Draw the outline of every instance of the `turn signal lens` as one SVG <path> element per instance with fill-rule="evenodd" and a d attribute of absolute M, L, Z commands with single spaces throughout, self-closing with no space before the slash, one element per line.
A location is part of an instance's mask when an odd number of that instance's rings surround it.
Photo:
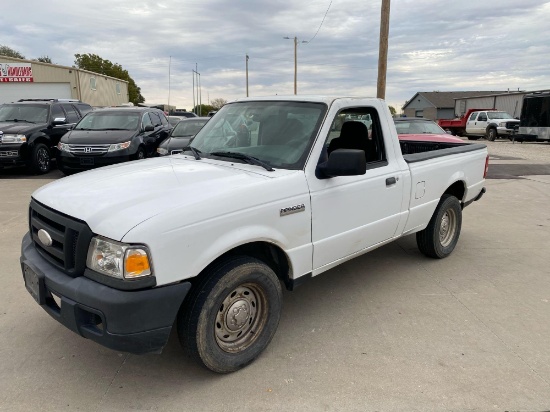
<path fill-rule="evenodd" d="M 129 249 L 126 254 L 124 276 L 126 278 L 134 278 L 138 277 L 147 276 L 151 274 L 151 270 L 149 260 L 146 251 L 142 249 Z"/>

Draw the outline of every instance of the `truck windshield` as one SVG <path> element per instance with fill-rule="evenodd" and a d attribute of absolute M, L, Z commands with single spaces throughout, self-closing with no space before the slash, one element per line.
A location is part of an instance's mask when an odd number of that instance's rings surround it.
<path fill-rule="evenodd" d="M 192 146 L 200 151 L 201 156 L 214 158 L 227 161 L 235 161 L 236 157 L 217 156 L 213 153 L 230 152 L 250 156 L 274 168 L 278 168 L 298 170 L 303 168 L 310 149 L 316 136 L 327 109 L 326 104 L 286 101 L 249 101 L 227 104 L 199 131 L 193 141 Z"/>
<path fill-rule="evenodd" d="M 139 113 L 98 111 L 89 113 L 76 125 L 75 130 L 137 130 L 139 123 L 140 117 Z"/>
<path fill-rule="evenodd" d="M 0 106 L 0 122 L 17 122 L 40 123 L 47 123 L 48 119 L 48 106 L 44 105 L 14 104 L 7 104 Z"/>
<path fill-rule="evenodd" d="M 513 119 L 513 117 L 509 114 L 505 112 L 487 112 L 487 115 L 489 119 Z"/>

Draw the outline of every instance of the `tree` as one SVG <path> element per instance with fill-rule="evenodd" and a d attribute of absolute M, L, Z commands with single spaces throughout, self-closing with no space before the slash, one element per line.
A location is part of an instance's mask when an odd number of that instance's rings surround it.
<path fill-rule="evenodd" d="M 45 63 L 53 64 L 53 63 L 50 57 L 46 55 L 42 56 L 32 60 Z"/>
<path fill-rule="evenodd" d="M 222 98 L 215 98 L 217 99 L 213 99 L 210 103 L 214 110 L 218 110 L 222 108 L 226 103 L 227 105 L 227 100 L 226 100 Z"/>
<path fill-rule="evenodd" d="M 211 105 L 207 105 L 203 104 L 201 105 L 196 105 L 192 110 L 192 112 L 196 113 L 199 116 L 206 116 L 210 111 L 217 110 Z"/>
<path fill-rule="evenodd" d="M 392 116 L 396 115 L 396 113 L 397 113 L 395 108 L 394 107 L 390 105 L 389 108 L 390 112 Z"/>
<path fill-rule="evenodd" d="M 93 54 L 75 54 L 75 65 L 79 68 L 123 80 L 128 81 L 128 85 L 129 101 L 136 105 L 145 101 L 145 99 L 141 94 L 141 90 L 129 74 L 127 70 L 123 69 L 121 65 L 104 59 L 97 55 Z"/>
<path fill-rule="evenodd" d="M 25 58 L 22 54 L 15 50 L 9 47 L 4 45 L 0 45 L 0 55 L 4 55 L 4 56 L 16 58 L 21 59 L 25 59 Z"/>

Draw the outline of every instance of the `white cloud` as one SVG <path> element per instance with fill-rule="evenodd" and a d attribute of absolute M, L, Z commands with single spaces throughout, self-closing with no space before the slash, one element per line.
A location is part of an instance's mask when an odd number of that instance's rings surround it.
<path fill-rule="evenodd" d="M 47 55 L 56 63 L 72 66 L 75 53 L 94 53 L 123 66 L 136 81 L 148 101 L 158 103 L 168 99 L 168 64 L 171 55 L 170 100 L 179 107 L 191 108 L 192 102 L 192 71 L 197 63 L 201 78 L 203 101 L 220 97 L 230 100 L 245 95 L 245 54 L 249 55 L 249 83 L 251 95 L 288 94 L 293 92 L 294 42 L 282 38 L 297 36 L 299 40 L 311 40 L 319 25 L 331 0 L 313 0 L 306 2 L 290 2 L 279 0 L 242 0 L 237 3 L 220 0 L 163 0 L 159 2 L 123 0 L 82 0 L 77 2 L 28 0 L 24 8 L 12 7 L 3 9 L 0 19 L 0 42 L 18 50 L 29 58 Z M 468 0 L 457 3 L 432 0 L 392 1 L 386 99 L 398 108 L 417 91 L 445 90 L 536 89 L 549 88 L 550 73 L 547 69 L 547 57 L 550 53 L 550 25 L 550 2 L 537 0 L 503 0 L 497 3 Z M 298 45 L 298 91 L 303 94 L 360 95 L 376 94 L 380 1 L 335 0 L 318 34 L 312 43 Z"/>

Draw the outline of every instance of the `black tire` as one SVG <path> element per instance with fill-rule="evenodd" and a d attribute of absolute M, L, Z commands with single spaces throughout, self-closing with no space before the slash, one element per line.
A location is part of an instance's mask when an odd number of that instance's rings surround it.
<path fill-rule="evenodd" d="M 210 370 L 219 373 L 227 373 L 236 371 L 246 366 L 256 359 L 268 345 L 275 333 L 279 322 L 282 305 L 282 288 L 278 278 L 271 268 L 259 260 L 243 256 L 236 256 L 222 261 L 209 269 L 193 288 L 185 300 L 177 319 L 177 326 L 180 342 L 193 358 Z"/>
<path fill-rule="evenodd" d="M 137 152 L 133 155 L 133 159 L 136 160 L 141 160 L 146 158 L 146 154 L 145 149 L 141 146 L 139 146 Z"/>
<path fill-rule="evenodd" d="M 460 235 L 462 219 L 462 209 L 460 203 L 456 197 L 447 194 L 442 196 L 440 201 L 427 227 L 423 230 L 416 233 L 417 244 L 420 251 L 424 254 L 429 257 L 441 259 L 450 255 L 454 249 L 458 241 Z"/>
<path fill-rule="evenodd" d="M 50 152 L 47 146 L 42 143 L 37 143 L 33 148 L 31 152 L 31 156 L 29 166 L 30 171 L 35 174 L 45 174 L 49 172 L 51 168 L 51 157 Z"/>
<path fill-rule="evenodd" d="M 482 137 L 479 136 L 468 136 L 468 140 L 478 140 Z"/>
<path fill-rule="evenodd" d="M 491 128 L 487 129 L 486 137 L 488 141 L 494 141 L 497 139 L 498 135 L 497 130 L 493 127 L 489 127 Z"/>

